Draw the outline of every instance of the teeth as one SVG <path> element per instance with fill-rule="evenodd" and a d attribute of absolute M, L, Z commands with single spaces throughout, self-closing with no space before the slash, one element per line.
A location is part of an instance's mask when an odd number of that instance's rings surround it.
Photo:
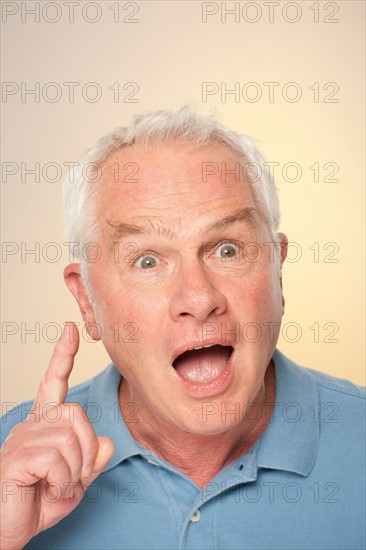
<path fill-rule="evenodd" d="M 192 348 L 192 349 L 197 350 L 205 348 L 209 348 L 214 346 L 214 344 L 210 345 L 208 345 L 197 347 Z"/>

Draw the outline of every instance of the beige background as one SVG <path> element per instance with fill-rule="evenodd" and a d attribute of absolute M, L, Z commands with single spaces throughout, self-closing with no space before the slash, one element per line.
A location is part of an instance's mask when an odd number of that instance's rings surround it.
<path fill-rule="evenodd" d="M 20 251 L 2 259 L 2 402 L 17 402 L 34 395 L 42 372 L 46 367 L 58 333 L 57 328 L 70 319 L 81 322 L 79 311 L 63 281 L 62 273 L 67 261 L 61 206 L 61 177 L 51 165 L 38 182 L 24 171 L 39 163 L 41 170 L 51 162 L 59 164 L 65 176 L 65 162 L 77 161 L 82 151 L 112 127 L 126 123 L 132 114 L 145 110 L 174 106 L 183 101 L 193 101 L 206 113 L 216 107 L 224 123 L 255 138 L 267 161 L 280 163 L 275 173 L 282 209 L 282 229 L 297 246 L 290 249 L 291 258 L 301 257 L 284 265 L 284 282 L 287 306 L 284 322 L 289 331 L 279 340 L 279 348 L 300 364 L 363 384 L 364 380 L 364 107 L 364 1 L 317 2 L 280 2 L 270 23 L 269 6 L 262 2 L 240 2 L 240 20 L 236 22 L 233 14 L 221 22 L 220 2 L 211 2 L 209 8 L 220 11 L 203 22 L 201 1 L 172 1 L 120 2 L 120 22 L 113 22 L 115 2 L 80 2 L 72 22 L 64 2 L 42 3 L 39 23 L 26 12 L 35 2 L 3 2 L 2 78 L 7 90 L 19 88 L 19 93 L 2 96 L 2 240 Z M 101 343 L 92 343 L 83 338 L 71 382 L 78 383 L 94 375 L 110 361 Z M 202 82 L 215 82 L 218 88 L 234 88 L 236 81 L 245 94 L 238 97 L 215 94 L 202 101 Z M 298 102 L 286 101 L 281 93 L 293 81 L 302 95 Z M 43 256 L 56 252 L 46 244 L 57 242 L 63 256 L 53 264 Z M 34 87 L 38 81 L 41 91 L 38 103 L 31 94 L 22 98 L 20 91 Z M 295 171 L 283 167 L 291 162 L 300 165 L 303 177 L 294 183 Z M 89 83 L 96 82 L 103 95 L 98 102 L 89 102 L 94 89 Z M 78 82 L 74 102 L 70 102 L 66 82 Z M 21 256 L 21 250 L 40 247 L 40 257 Z M 255 88 L 244 86 L 253 81 L 263 96 L 256 102 L 251 102 Z M 56 89 L 48 84 L 54 81 L 62 92 L 59 101 L 50 102 Z M 278 82 L 273 100 L 269 100 L 267 82 Z M 132 103 L 126 97 L 133 89 L 129 81 L 139 86 Z M 111 88 L 119 83 L 121 99 L 116 102 Z M 18 174 L 3 176 L 8 166 L 18 167 Z M 319 181 L 314 176 L 314 162 L 320 166 Z M 328 181 L 334 166 L 339 168 L 332 181 Z M 287 88 L 290 99 L 296 88 Z M 320 97 L 313 96 L 318 85 Z M 38 335 L 27 333 L 33 327 Z M 137 22 L 122 22 L 123 17 Z M 228 10 L 236 3 L 227 2 Z"/>

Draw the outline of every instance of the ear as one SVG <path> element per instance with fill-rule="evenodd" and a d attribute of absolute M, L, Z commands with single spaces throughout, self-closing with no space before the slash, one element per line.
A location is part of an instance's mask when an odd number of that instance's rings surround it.
<path fill-rule="evenodd" d="M 98 325 L 96 321 L 93 307 L 90 302 L 86 292 L 82 281 L 79 263 L 71 263 L 64 270 L 64 278 L 67 286 L 75 298 L 79 306 L 86 329 L 91 338 L 95 340 L 100 340 L 101 337 Z"/>
<path fill-rule="evenodd" d="M 278 233 L 280 249 L 280 282 L 282 293 L 282 300 L 283 312 L 284 314 L 285 302 L 284 295 L 283 295 L 282 274 L 282 267 L 283 263 L 285 260 L 287 255 L 288 243 L 288 239 L 286 235 L 282 233 Z"/>
<path fill-rule="evenodd" d="M 288 239 L 286 235 L 282 233 L 278 233 L 280 248 L 280 253 L 281 251 L 280 257 L 281 267 L 286 258 L 287 254 L 288 243 Z"/>

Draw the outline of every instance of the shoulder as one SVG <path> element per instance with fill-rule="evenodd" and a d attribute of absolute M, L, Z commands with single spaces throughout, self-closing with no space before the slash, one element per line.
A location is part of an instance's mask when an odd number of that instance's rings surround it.
<path fill-rule="evenodd" d="M 333 395 L 336 399 L 348 399 L 356 403 L 364 404 L 366 399 L 366 388 L 360 385 L 355 384 L 349 380 L 336 377 L 317 370 L 310 367 L 305 367 L 294 362 L 277 349 L 274 356 L 275 365 L 290 371 L 300 380 L 307 381 L 314 383 L 321 394 Z"/>
<path fill-rule="evenodd" d="M 338 378 L 307 367 L 306 371 L 311 375 L 317 386 L 320 392 L 331 394 L 341 399 L 348 399 L 356 403 L 359 399 L 360 404 L 365 403 L 366 397 L 366 388 L 360 385 L 358 385 L 346 379 Z"/>
<path fill-rule="evenodd" d="M 366 410 L 366 393 L 365 388 L 345 379 L 335 377 L 308 367 L 300 366 L 276 350 L 273 358 L 283 387 L 282 394 L 286 400 L 290 401 L 292 395 L 305 408 L 312 411 L 314 420 L 322 425 L 322 437 L 330 429 L 333 434 L 337 432 L 333 426 L 337 425 L 338 436 L 342 435 L 345 440 L 354 440 L 361 436 L 365 428 Z"/>
<path fill-rule="evenodd" d="M 361 449 L 364 443 L 364 435 L 366 428 L 366 396 L 365 387 L 359 386 L 348 380 L 335 377 L 317 371 L 313 369 L 307 368 L 307 371 L 314 381 L 316 385 L 319 397 L 317 405 L 322 439 L 328 443 L 331 438 L 335 438 L 342 441 L 349 449 L 354 448 Z"/>

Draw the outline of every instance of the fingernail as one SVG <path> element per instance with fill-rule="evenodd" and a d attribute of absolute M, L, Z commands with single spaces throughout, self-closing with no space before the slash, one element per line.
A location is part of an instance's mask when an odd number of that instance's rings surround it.
<path fill-rule="evenodd" d="M 65 339 L 67 331 L 68 326 L 65 322 L 63 329 L 61 333 L 60 340 L 61 340 Z"/>

